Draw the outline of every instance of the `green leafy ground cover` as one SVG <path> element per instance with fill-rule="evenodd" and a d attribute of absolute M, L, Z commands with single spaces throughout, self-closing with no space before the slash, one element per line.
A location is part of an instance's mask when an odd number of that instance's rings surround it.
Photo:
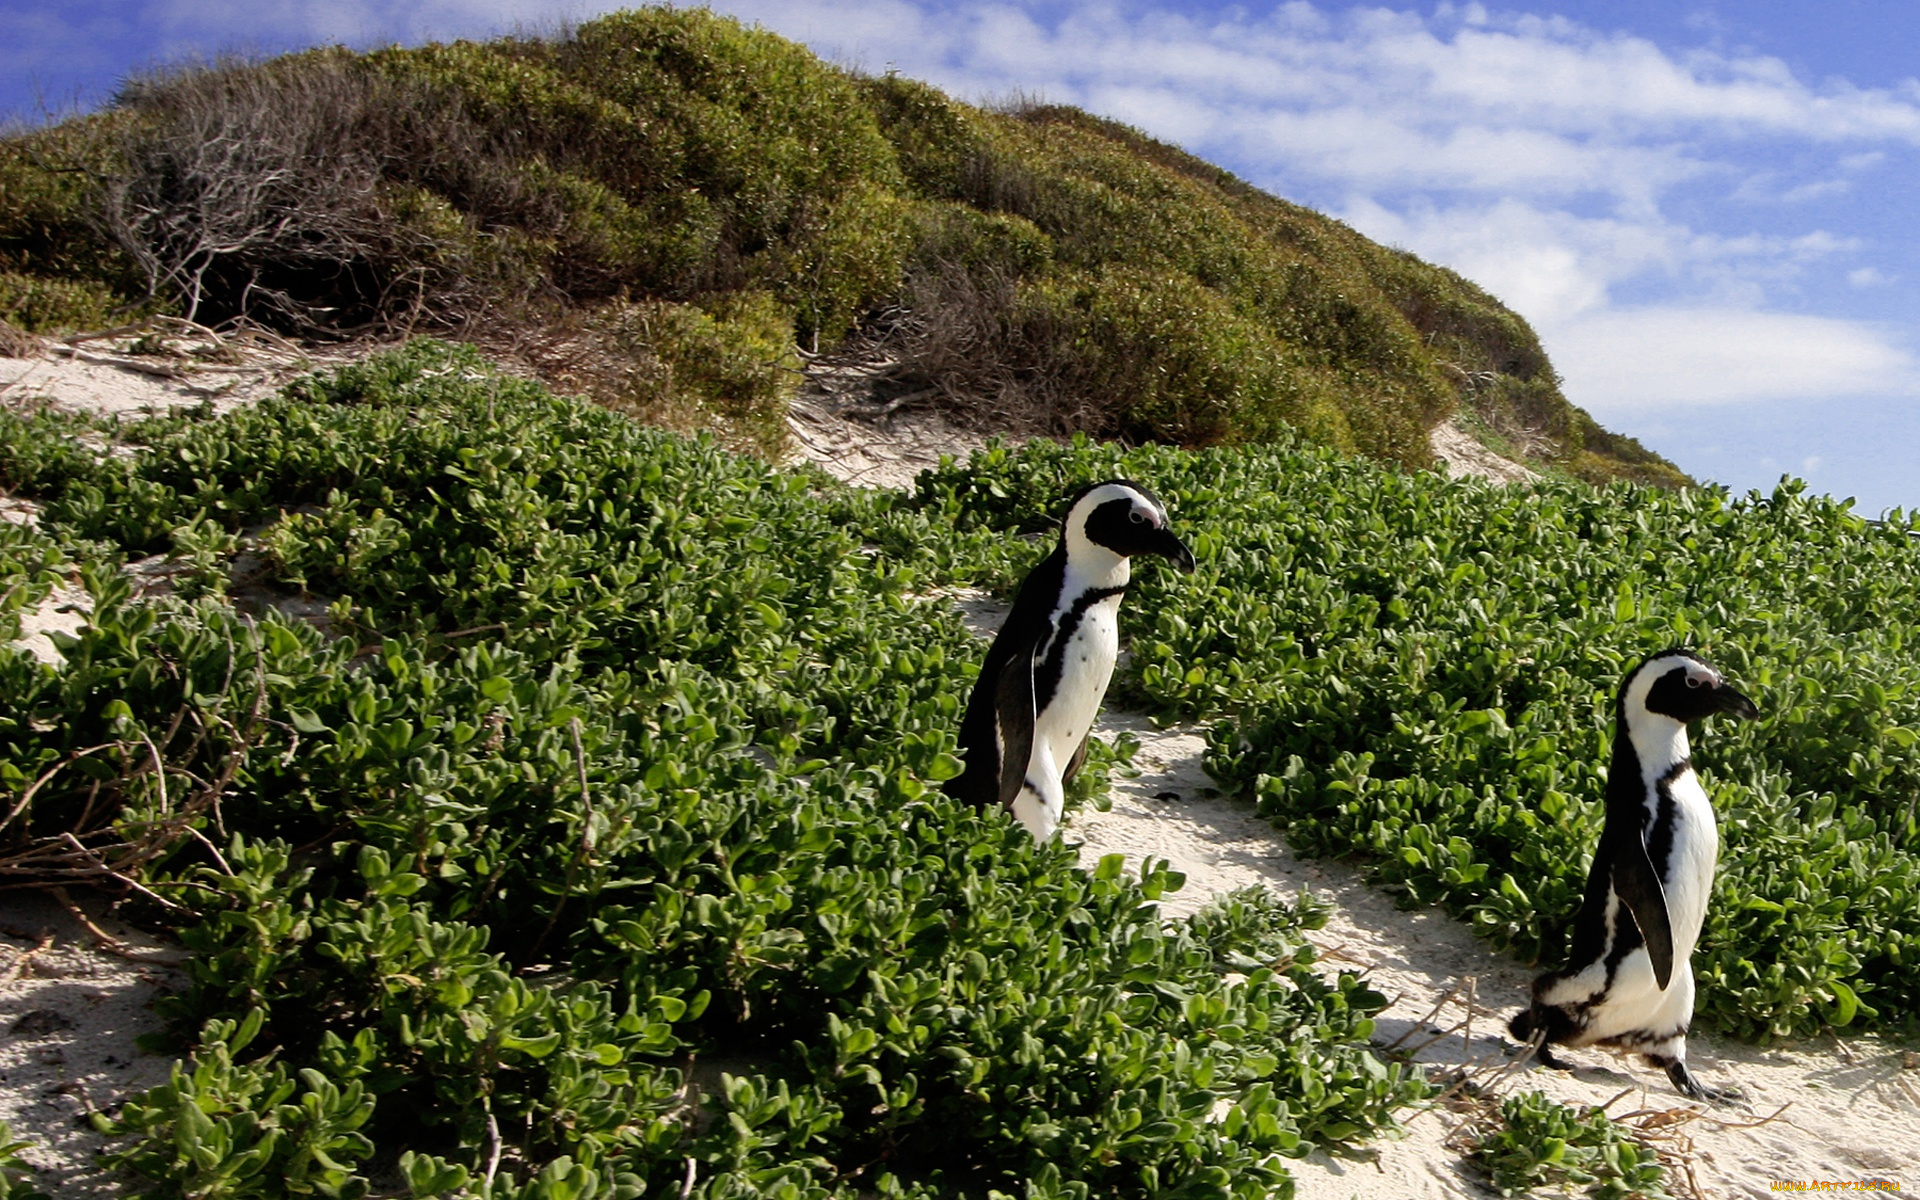
<path fill-rule="evenodd" d="M 0 520 L 0 643 L 11 642 L 21 634 L 21 612 L 31 610 L 45 600 L 59 579 L 59 569 L 67 560 L 54 541 L 24 526 Z"/>
<path fill-rule="evenodd" d="M 246 409 L 103 428 L 80 418 L 0 416 L 0 482 L 41 503 L 44 530 L 6 543 L 8 587 L 34 586 L 57 541 L 82 567 L 94 614 L 55 668 L 0 650 L 0 796 L 32 799 L 0 834 L 0 859 L 117 808 L 116 842 L 194 824 L 137 873 L 192 955 L 188 990 L 166 1006 L 186 1056 L 169 1084 L 130 1101 L 107 1124 L 153 1196 L 1233 1196 L 1286 1193 L 1285 1157 L 1367 1136 L 1423 1087 L 1364 1048 L 1382 998 L 1350 974 L 1321 974 L 1304 936 L 1325 913 L 1254 894 L 1229 897 L 1191 921 L 1164 925 L 1144 903 L 1179 882 L 1161 866 L 1124 879 L 1116 856 L 1088 875 L 1062 845 L 1035 846 L 1014 822 L 956 807 L 931 786 L 955 773 L 955 729 L 979 647 L 926 587 L 1000 547 L 896 502 L 762 466 L 491 373 L 472 352 L 420 342 Z M 243 615 L 221 598 L 239 561 L 257 586 L 334 596 L 331 636 L 270 610 Z M 167 550 L 185 570 L 180 597 L 137 600 L 114 561 Z M 695 1073 L 715 1096 L 701 1109 L 686 1094 Z"/>
<path fill-rule="evenodd" d="M 30 1178 L 34 1173 L 30 1164 L 20 1155 L 20 1151 L 30 1148 L 30 1143 L 15 1138 L 5 1122 L 0 1122 L 0 1200 L 48 1200 L 47 1194 L 33 1186 Z"/>
<path fill-rule="evenodd" d="M 869 77 L 824 63 L 798 44 L 702 10 L 653 7 L 604 16 L 559 35 L 350 53 L 338 48 L 136 79 L 107 111 L 0 139 L 0 317 L 31 330 L 105 326 L 111 313 L 156 307 L 210 321 L 241 315 L 323 337 L 371 327 L 494 331 L 500 344 L 553 342 L 573 349 L 545 365 L 563 371 L 594 346 L 616 365 L 583 375 L 601 399 L 658 421 L 725 430 L 740 445 L 777 449 L 796 342 L 816 351 L 850 344 L 897 363 L 896 392 L 931 394 L 992 424 L 1200 445 L 1265 441 L 1290 428 L 1319 443 L 1414 467 L 1431 461 L 1426 431 L 1458 407 L 1554 444 L 1551 467 L 1584 477 L 1683 482 L 1673 466 L 1568 404 L 1531 328 L 1496 299 L 1455 274 L 1383 246 L 1128 127 L 1061 106 L 978 109 L 900 76 Z"/>
<path fill-rule="evenodd" d="M 1381 996 L 1312 968 L 1316 907 L 1236 895 L 1190 922 L 1163 926 L 1141 903 L 1176 883 L 1162 866 L 1132 882 L 941 797 L 979 649 L 931 589 L 968 582 L 1008 591 L 1044 551 L 1046 519 L 1071 485 L 1117 474 L 1152 481 L 1200 559 L 1193 576 L 1142 570 L 1127 607 L 1133 658 L 1113 698 L 1210 725 L 1210 770 L 1251 795 L 1308 851 L 1357 855 L 1412 903 L 1442 903 L 1499 946 L 1551 960 L 1561 953 L 1598 823 L 1612 693 L 1631 661 L 1679 640 L 1701 646 L 1763 705 L 1762 721 L 1707 729 L 1696 750 L 1726 835 L 1720 881 L 1696 962 L 1704 1022 L 1745 1037 L 1915 1024 L 1918 670 L 1907 636 L 1920 552 L 1903 521 L 1876 528 L 1826 499 L 1555 485 L 1522 491 L 1387 470 L 1313 448 L 998 447 L 926 475 L 910 497 L 855 493 L 660 432 L 491 372 L 473 353 L 424 342 L 292 388 L 255 408 L 112 427 L 60 415 L 0 415 L 0 486 L 40 502 L 42 532 L 0 529 L 0 583 L 12 614 L 77 562 L 95 610 L 58 669 L 0 652 L 0 795 L 33 798 L 0 832 L 0 861 L 114 810 L 119 841 L 181 831 L 138 875 L 194 956 L 190 989 L 168 1008 L 187 1058 L 172 1084 L 126 1105 L 113 1126 L 156 1194 L 662 1195 L 879 1194 L 1252 1195 L 1283 1186 L 1283 1157 L 1369 1135 L 1421 1088 L 1363 1049 Z M 224 602 L 237 567 L 254 587 L 334 598 L 330 631 Z M 165 551 L 181 566 L 178 597 L 139 601 L 114 563 Z M 702 1111 L 686 1095 L 694 1073 L 716 1097 Z"/>
<path fill-rule="evenodd" d="M 1723 852 L 1712 905 L 1695 959 L 1702 1021 L 1741 1037 L 1804 1034 L 1829 1026 L 1914 1028 L 1920 1007 L 1920 650 L 1914 639 L 1911 598 L 1920 593 L 1920 545 L 1911 516 L 1873 526 L 1834 501 L 1786 485 L 1769 496 L 1553 484 L 1521 489 L 1387 471 L 1313 450 L 1177 451 L 1035 444 L 1018 454 L 996 449 L 922 477 L 916 511 L 902 522 L 901 545 L 928 541 L 927 530 L 954 523 L 969 551 L 941 565 L 1003 590 L 1024 570 L 1026 554 L 1005 532 L 1038 527 L 1065 482 L 1119 474 L 1153 482 L 1200 560 L 1191 577 L 1143 572 L 1128 602 L 1134 653 L 1117 695 L 1170 718 L 1211 720 L 1208 768 L 1228 789 L 1252 794 L 1303 851 L 1360 856 L 1411 904 L 1440 903 L 1501 948 L 1550 963 L 1562 955 L 1601 820 L 1613 696 L 1623 672 L 1643 655 L 1682 642 L 1701 648 L 1761 705 L 1760 721 L 1709 725 L 1695 739 L 1695 760 L 1722 820 Z"/>
<path fill-rule="evenodd" d="M 1486 1172 L 1495 1191 L 1504 1196 L 1534 1195 L 1547 1188 L 1568 1195 L 1576 1188 L 1592 1200 L 1661 1200 L 1669 1195 L 1664 1185 L 1665 1170 L 1656 1153 L 1642 1142 L 1633 1139 L 1598 1108 L 1579 1113 L 1536 1092 L 1510 1094 L 1498 1103 L 1499 1119 L 1479 1135 L 1469 1157 Z"/>

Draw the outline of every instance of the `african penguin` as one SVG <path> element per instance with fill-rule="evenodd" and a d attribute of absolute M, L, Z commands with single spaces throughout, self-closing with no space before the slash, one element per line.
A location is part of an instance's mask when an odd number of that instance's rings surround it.
<path fill-rule="evenodd" d="M 1715 713 L 1750 719 L 1759 713 L 1752 701 L 1725 683 L 1719 672 L 1688 650 L 1673 649 L 1649 657 L 1628 674 L 1616 699 L 1615 732 L 1607 785 L 1604 825 L 1574 928 L 1570 964 L 1563 970 L 1541 975 L 1532 983 L 1532 1006 L 1513 1017 L 1508 1030 L 1523 1043 L 1542 1036 L 1537 1057 L 1549 1066 L 1564 1067 L 1548 1047 L 1597 1045 L 1642 1054 L 1690 1098 L 1722 1101 L 1738 1093 L 1704 1087 L 1685 1065 L 1685 1043 L 1696 990 L 1689 960 L 1703 923 L 1717 858 L 1717 831 L 1713 809 L 1691 765 L 1687 726 Z"/>
<path fill-rule="evenodd" d="M 1187 572 L 1195 568 L 1192 552 L 1169 529 L 1166 508 L 1147 488 L 1123 479 L 1089 485 L 1071 497 L 1057 546 L 1022 582 L 1009 616 L 990 647 L 963 719 L 959 740 L 965 759 L 965 771 L 946 786 L 950 794 L 981 807 L 996 805 L 1010 809 L 1037 841 L 1054 834 L 1064 810 L 1064 787 L 1085 760 L 1086 740 L 1109 682 L 1118 650 L 1117 612 L 1130 578 L 1130 556 L 1142 554 L 1162 555 Z"/>

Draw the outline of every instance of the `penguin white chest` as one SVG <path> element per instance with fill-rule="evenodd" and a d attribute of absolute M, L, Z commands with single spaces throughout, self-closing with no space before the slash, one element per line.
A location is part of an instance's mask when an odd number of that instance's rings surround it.
<path fill-rule="evenodd" d="M 1118 655 L 1118 595 L 1094 603 L 1083 611 L 1058 648 L 1059 676 L 1051 698 L 1037 718 L 1036 739 L 1044 738 L 1062 769 L 1088 734 L 1097 716 Z M 1055 651 L 1051 646 L 1047 657 L 1052 658 Z"/>
<path fill-rule="evenodd" d="M 1713 809 L 1696 774 L 1689 768 L 1680 772 L 1666 786 L 1672 801 L 1672 827 L 1670 848 L 1666 861 L 1653 863 L 1666 895 L 1676 960 L 1684 960 L 1692 951 L 1702 927 L 1717 864 L 1717 826 Z"/>

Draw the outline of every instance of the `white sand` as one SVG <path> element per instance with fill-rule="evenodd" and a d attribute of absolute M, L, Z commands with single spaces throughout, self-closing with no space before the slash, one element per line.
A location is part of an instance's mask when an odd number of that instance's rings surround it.
<path fill-rule="evenodd" d="M 1453 477 L 1478 476 L 1502 483 L 1523 483 L 1537 480 L 1539 476 L 1525 466 L 1496 454 L 1483 445 L 1457 423 L 1456 419 L 1450 418 L 1431 429 L 1429 437 L 1431 449 Z"/>
<path fill-rule="evenodd" d="M 77 892 L 95 924 L 119 941 L 119 954 L 101 949 L 96 935 L 50 897 L 27 891 L 0 892 L 0 1119 L 32 1146 L 21 1155 L 39 1170 L 35 1183 L 58 1200 L 102 1200 L 131 1193 L 128 1185 L 94 1163 L 94 1155 L 108 1143 L 87 1121 L 88 1112 L 111 1109 L 127 1096 L 166 1082 L 175 1058 L 142 1052 L 134 1040 L 161 1027 L 150 1006 L 156 996 L 185 986 L 178 964 L 184 952 L 108 916 L 97 901 Z"/>
<path fill-rule="evenodd" d="M 954 426 L 937 413 L 913 410 L 884 414 L 828 393 L 810 392 L 795 399 L 790 407 L 788 424 L 793 450 L 788 462 L 812 461 L 840 480 L 857 486 L 911 489 L 919 472 L 937 466 L 944 455 L 964 460 L 989 440 L 987 435 Z"/>

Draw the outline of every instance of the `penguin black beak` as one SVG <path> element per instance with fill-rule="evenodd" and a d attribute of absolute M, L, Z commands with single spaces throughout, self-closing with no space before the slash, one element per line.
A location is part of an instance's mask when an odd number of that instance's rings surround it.
<path fill-rule="evenodd" d="M 1715 711 L 1739 719 L 1753 719 L 1758 717 L 1759 709 L 1750 698 L 1730 686 L 1723 685 L 1714 691 L 1716 706 Z"/>
<path fill-rule="evenodd" d="M 1195 570 L 1196 561 L 1190 549 L 1172 532 L 1163 528 L 1157 532 L 1155 543 L 1148 552 L 1165 557 L 1184 573 L 1190 573 Z"/>

